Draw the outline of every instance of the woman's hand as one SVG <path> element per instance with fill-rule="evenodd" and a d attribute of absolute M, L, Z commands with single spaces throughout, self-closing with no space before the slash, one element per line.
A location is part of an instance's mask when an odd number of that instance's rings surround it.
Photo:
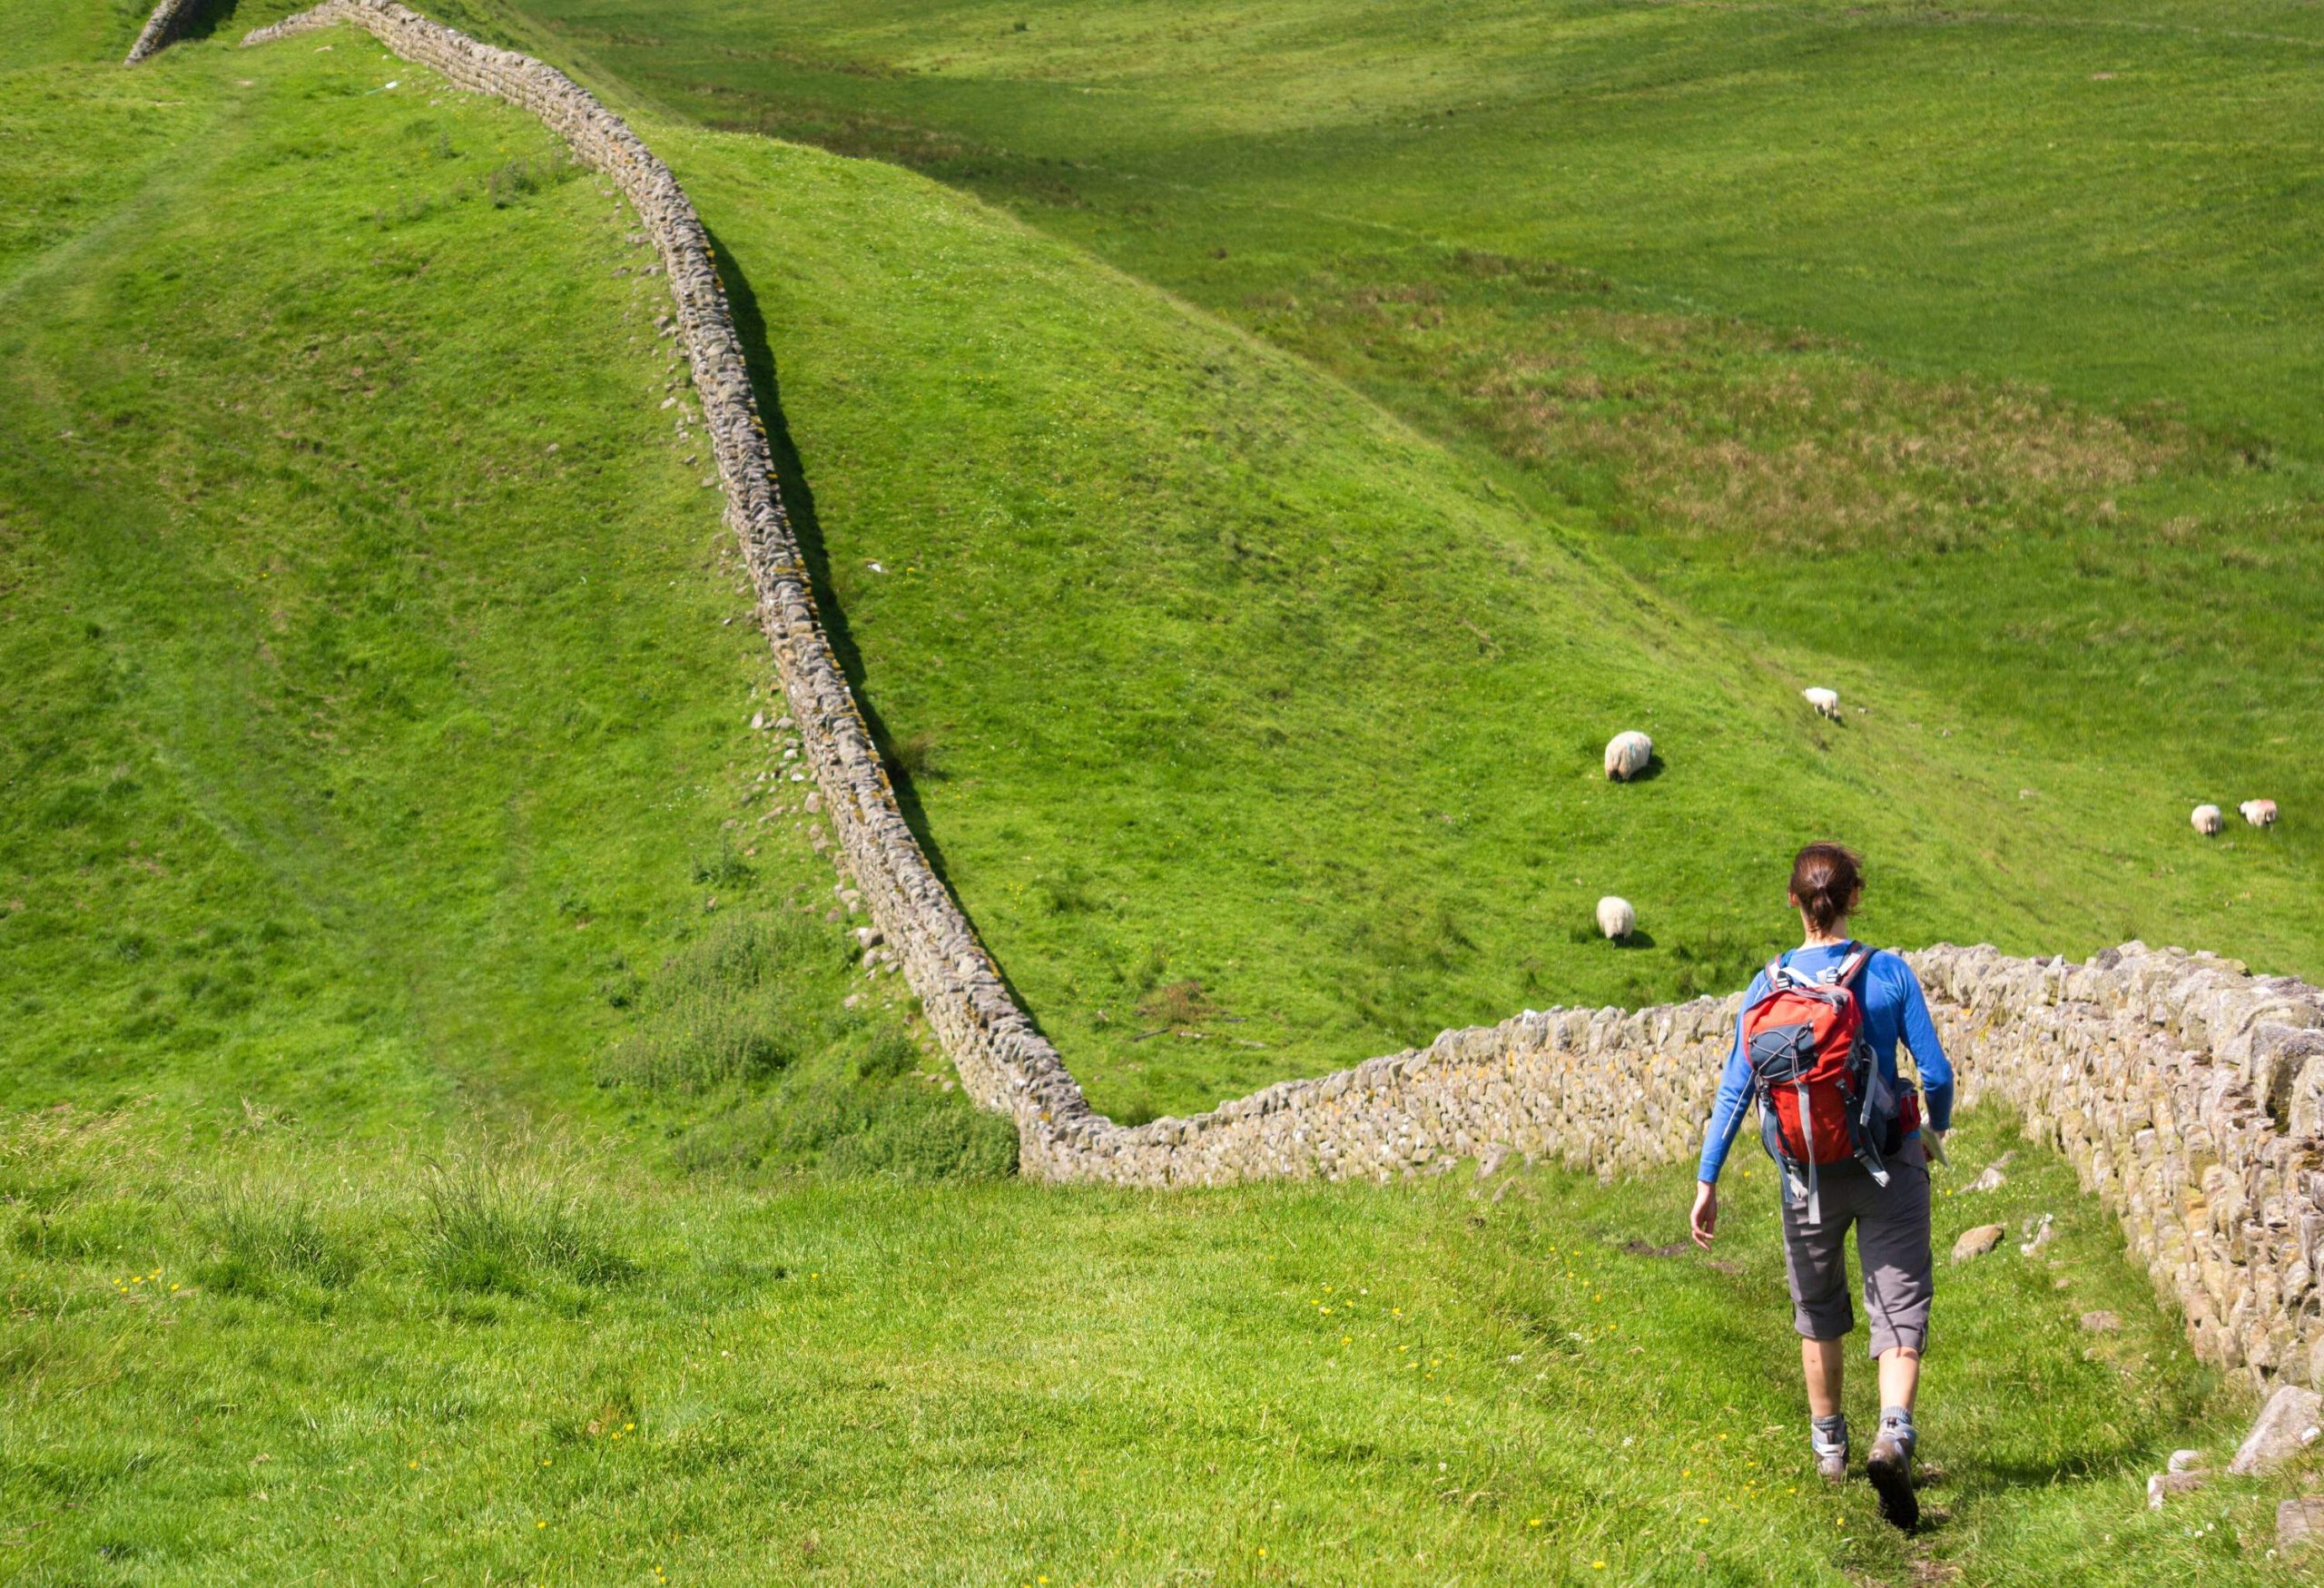
<path fill-rule="evenodd" d="M 1709 1181 L 1699 1181 L 1690 1218 L 1690 1233 L 1696 1245 L 1709 1250 L 1714 1238 L 1718 1215 L 1718 1197 L 1716 1184 Z"/>

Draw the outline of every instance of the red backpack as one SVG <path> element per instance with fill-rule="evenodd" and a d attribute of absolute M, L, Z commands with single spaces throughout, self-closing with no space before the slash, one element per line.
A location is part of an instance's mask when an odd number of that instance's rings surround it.
<path fill-rule="evenodd" d="M 1863 1162 L 1879 1186 L 1889 1183 L 1885 1159 L 1918 1124 L 1916 1098 L 1899 1099 L 1883 1076 L 1865 1032 L 1858 983 L 1871 952 L 1850 942 L 1840 963 L 1818 978 L 1793 970 L 1780 958 L 1767 969 L 1768 990 L 1741 1012 L 1743 1040 L 1756 1084 L 1764 1145 L 1783 1171 L 1789 1205 L 1806 1208 L 1809 1225 L 1820 1220 L 1816 1169 L 1852 1159 Z"/>

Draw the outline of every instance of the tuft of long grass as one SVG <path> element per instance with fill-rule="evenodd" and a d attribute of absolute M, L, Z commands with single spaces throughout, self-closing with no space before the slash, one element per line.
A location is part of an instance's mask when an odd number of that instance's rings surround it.
<path fill-rule="evenodd" d="M 289 1282 L 335 1289 L 348 1285 L 358 1274 L 361 1262 L 356 1245 L 327 1227 L 311 1195 L 299 1189 L 251 1179 L 221 1191 L 199 1223 L 210 1250 L 195 1272 L 200 1283 L 222 1293 L 266 1297 Z"/>
<path fill-rule="evenodd" d="M 415 1244 L 418 1265 L 429 1281 L 448 1291 L 525 1293 L 545 1276 L 595 1288 L 615 1285 L 635 1276 L 636 1266 L 617 1246 L 615 1218 L 576 1188 L 527 1161 L 504 1157 L 432 1168 L 423 1179 L 423 1208 Z"/>

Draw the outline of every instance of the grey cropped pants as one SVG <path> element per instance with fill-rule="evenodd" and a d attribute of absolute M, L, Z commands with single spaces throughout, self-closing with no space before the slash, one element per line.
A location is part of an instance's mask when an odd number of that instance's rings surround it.
<path fill-rule="evenodd" d="M 1854 1323 L 1846 1258 L 1846 1232 L 1854 1227 L 1874 1357 L 1897 1346 L 1924 1350 L 1934 1287 L 1930 1186 L 1925 1151 L 1916 1135 L 1886 1162 L 1891 1182 L 1883 1189 L 1862 1165 L 1852 1161 L 1818 1169 L 1819 1223 L 1805 1225 L 1806 1210 L 1782 1206 L 1782 1225 L 1787 1270 L 1797 1330 L 1803 1337 L 1832 1341 L 1853 1332 Z"/>

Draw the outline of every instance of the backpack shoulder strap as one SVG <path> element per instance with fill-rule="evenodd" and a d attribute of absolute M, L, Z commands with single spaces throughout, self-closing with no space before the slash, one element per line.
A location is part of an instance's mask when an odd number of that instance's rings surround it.
<path fill-rule="evenodd" d="M 1846 946 L 1847 951 L 1835 979 L 1836 985 L 1853 990 L 1868 965 L 1874 952 L 1852 941 Z"/>

